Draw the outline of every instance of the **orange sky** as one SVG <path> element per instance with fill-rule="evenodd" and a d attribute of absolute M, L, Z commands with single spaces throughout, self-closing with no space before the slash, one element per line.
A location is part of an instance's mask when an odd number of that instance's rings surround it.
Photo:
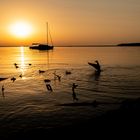
<path fill-rule="evenodd" d="M 115 44 L 123 42 L 140 42 L 140 26 L 139 28 L 140 22 L 140 0 L 76 0 L 78 1 L 72 0 L 4 0 L 0 2 L 0 9 L 1 13 L 0 20 L 1 18 L 0 27 L 0 45 L 29 45 L 33 42 L 39 42 L 44 43 L 46 40 L 46 29 L 45 24 L 47 20 L 50 26 L 51 34 L 53 39 L 54 45 L 77 45 L 81 44 L 85 45 L 94 44 Z M 12 24 L 19 21 L 23 21 L 28 23 L 32 28 L 32 32 L 27 36 L 23 38 L 19 38 L 16 36 L 10 33 L 9 28 Z"/>

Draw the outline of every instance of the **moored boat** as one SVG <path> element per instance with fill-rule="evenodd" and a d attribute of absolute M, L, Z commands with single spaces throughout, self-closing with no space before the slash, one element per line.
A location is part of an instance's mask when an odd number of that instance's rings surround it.
<path fill-rule="evenodd" d="M 30 46 L 30 49 L 45 50 L 49 50 L 53 49 L 54 46 L 52 46 L 45 44 L 32 44 L 32 46 Z"/>
<path fill-rule="evenodd" d="M 32 45 L 28 48 L 32 49 L 43 50 L 51 50 L 55 47 L 53 45 L 49 45 L 49 37 L 50 35 L 51 44 L 53 44 L 52 40 L 48 26 L 48 23 L 46 23 L 47 39 L 46 37 L 47 41 L 47 43 L 46 44 L 38 43 L 32 43 Z"/>

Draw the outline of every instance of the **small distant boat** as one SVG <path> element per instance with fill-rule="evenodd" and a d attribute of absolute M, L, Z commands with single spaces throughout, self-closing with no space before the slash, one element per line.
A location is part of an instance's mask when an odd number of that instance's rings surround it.
<path fill-rule="evenodd" d="M 55 47 L 53 45 L 49 45 L 48 40 L 49 40 L 48 33 L 50 35 L 51 43 L 52 44 L 53 44 L 52 41 L 52 39 L 49 31 L 48 24 L 47 22 L 46 24 L 47 38 L 47 43 L 46 44 L 36 43 L 32 43 L 32 45 L 28 48 L 32 49 L 43 50 L 51 50 Z"/>

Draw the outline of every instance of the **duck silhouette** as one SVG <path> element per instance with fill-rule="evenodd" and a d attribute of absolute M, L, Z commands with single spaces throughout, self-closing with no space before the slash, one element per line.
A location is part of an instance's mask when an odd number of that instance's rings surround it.
<path fill-rule="evenodd" d="M 66 69 L 65 73 L 66 75 L 71 74 L 71 71 L 67 71 Z"/>
<path fill-rule="evenodd" d="M 16 79 L 15 77 L 12 77 L 11 80 L 12 81 L 14 82 Z"/>
<path fill-rule="evenodd" d="M 39 70 L 39 73 L 45 73 L 45 71 L 43 70 Z"/>

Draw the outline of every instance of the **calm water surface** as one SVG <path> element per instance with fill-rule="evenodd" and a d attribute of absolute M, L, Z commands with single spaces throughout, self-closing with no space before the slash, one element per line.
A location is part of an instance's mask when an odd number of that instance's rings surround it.
<path fill-rule="evenodd" d="M 3 94 L 0 90 L 0 114 L 1 130 L 19 131 L 22 129 L 32 129 L 32 127 L 41 128 L 51 128 L 62 125 L 68 125 L 75 122 L 76 120 L 80 121 L 87 120 L 92 117 L 99 115 L 113 108 L 117 108 L 119 104 L 123 99 L 140 97 L 140 47 L 69 47 L 57 47 L 52 51 L 45 51 L 31 50 L 27 47 L 0 47 L 0 59 L 1 63 L 0 68 L 0 77 L 7 77 L 8 79 L 0 82 L 0 87 L 4 84 L 5 90 Z M 86 106 L 82 105 L 76 106 L 72 106 L 73 101 L 72 96 L 72 83 L 78 84 L 76 91 L 78 99 L 79 97 L 78 103 L 91 103 L 95 100 L 100 102 L 99 106 L 94 107 L 90 104 Z M 93 62 L 96 60 L 100 61 L 102 71 L 100 75 L 96 75 L 94 68 L 88 65 L 88 62 Z M 53 87 L 53 92 L 48 91 L 44 82 L 44 79 L 51 79 L 50 85 Z M 54 72 L 62 77 L 60 81 L 54 78 Z M 16 76 L 16 81 L 12 83 L 11 78 Z M 70 75 L 65 74 L 66 70 L 71 71 Z M 15 68 L 14 62 L 18 64 L 19 68 Z M 44 70 L 46 73 L 39 73 L 39 70 Z M 18 77 L 21 73 L 23 77 Z"/>

